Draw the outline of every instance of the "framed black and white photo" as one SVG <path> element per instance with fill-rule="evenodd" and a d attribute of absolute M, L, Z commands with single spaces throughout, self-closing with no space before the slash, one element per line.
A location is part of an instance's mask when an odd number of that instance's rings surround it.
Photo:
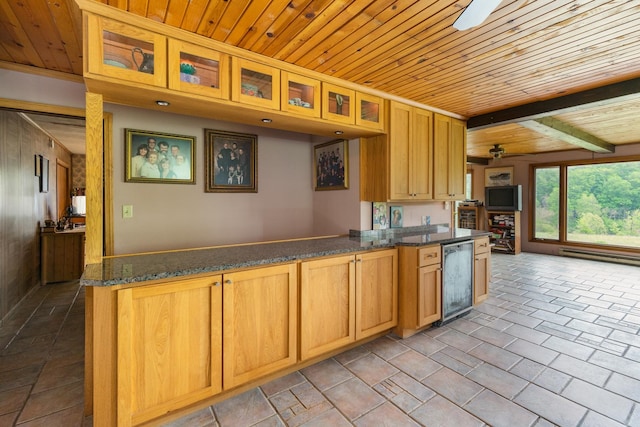
<path fill-rule="evenodd" d="M 125 182 L 189 184 L 195 184 L 195 137 L 141 130 L 125 129 Z"/>
<path fill-rule="evenodd" d="M 513 176 L 514 170 L 513 166 L 508 166 L 510 167 L 485 168 L 485 187 L 504 186 L 509 185 L 513 185 Z"/>

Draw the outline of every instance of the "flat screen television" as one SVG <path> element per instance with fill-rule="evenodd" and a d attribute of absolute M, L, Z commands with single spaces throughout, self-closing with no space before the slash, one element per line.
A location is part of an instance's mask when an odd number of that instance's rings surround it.
<path fill-rule="evenodd" d="M 522 185 L 511 185 L 509 186 L 505 186 L 485 187 L 485 206 L 487 210 L 508 211 L 522 211 Z"/>

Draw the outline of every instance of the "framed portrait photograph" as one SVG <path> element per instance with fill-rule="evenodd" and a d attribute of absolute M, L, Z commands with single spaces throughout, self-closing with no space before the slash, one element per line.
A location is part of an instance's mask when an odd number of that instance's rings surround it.
<path fill-rule="evenodd" d="M 386 202 L 373 202 L 372 207 L 372 230 L 380 230 L 387 229 L 388 227 L 387 206 Z"/>
<path fill-rule="evenodd" d="M 205 129 L 205 192 L 257 192 L 257 135 L 223 131 L 209 129 Z"/>
<path fill-rule="evenodd" d="M 391 206 L 390 209 L 390 227 L 393 228 L 402 228 L 403 226 L 403 207 L 401 206 Z"/>
<path fill-rule="evenodd" d="M 325 190 L 339 190 L 348 189 L 348 140 L 344 139 L 340 139 L 314 146 L 314 182 L 316 191 Z"/>
<path fill-rule="evenodd" d="M 514 170 L 513 166 L 508 166 L 510 167 L 485 168 L 485 187 L 487 187 L 513 185 L 513 176 Z"/>
<path fill-rule="evenodd" d="M 195 137 L 141 130 L 125 129 L 125 182 L 163 183 L 186 184 L 195 184 Z"/>

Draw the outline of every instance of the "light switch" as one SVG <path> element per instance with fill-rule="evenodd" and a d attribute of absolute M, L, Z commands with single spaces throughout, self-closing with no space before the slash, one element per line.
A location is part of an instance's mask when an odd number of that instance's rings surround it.
<path fill-rule="evenodd" d="M 131 205 L 123 205 L 122 208 L 122 217 L 125 218 L 132 218 L 133 216 L 133 206 Z"/>

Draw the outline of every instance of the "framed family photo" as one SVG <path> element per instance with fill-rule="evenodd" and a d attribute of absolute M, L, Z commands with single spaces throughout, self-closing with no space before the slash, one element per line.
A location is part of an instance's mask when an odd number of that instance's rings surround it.
<path fill-rule="evenodd" d="M 187 184 L 195 184 L 195 137 L 131 129 L 125 129 L 125 182 L 164 183 Z"/>
<path fill-rule="evenodd" d="M 340 139 L 317 145 L 314 148 L 314 176 L 315 190 L 339 190 L 348 189 L 348 140 L 344 139 Z"/>
<path fill-rule="evenodd" d="M 257 135 L 223 131 L 209 129 L 205 129 L 205 192 L 257 192 Z"/>

